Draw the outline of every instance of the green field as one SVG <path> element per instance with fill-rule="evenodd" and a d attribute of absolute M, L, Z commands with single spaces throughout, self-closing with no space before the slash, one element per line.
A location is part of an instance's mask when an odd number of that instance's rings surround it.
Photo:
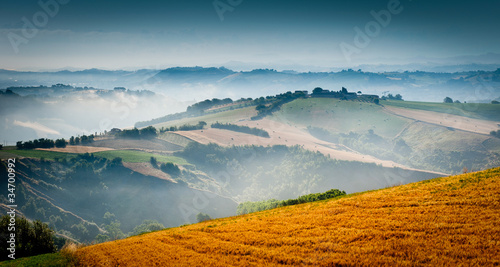
<path fill-rule="evenodd" d="M 10 156 L 9 154 L 23 157 L 38 158 L 42 158 L 50 160 L 55 160 L 53 159 L 58 158 L 60 159 L 65 158 L 67 159 L 76 157 L 79 154 L 71 153 L 57 152 L 53 151 L 31 150 L 24 150 L 10 149 L 8 150 L 0 150 L 0 158 L 9 158 Z"/>
<path fill-rule="evenodd" d="M 67 266 L 74 266 L 70 259 L 69 259 L 60 253 L 51 253 L 49 254 L 45 254 L 29 257 L 21 258 L 19 259 L 0 262 L 0 266 L 10 266 L 14 267 L 25 266 L 48 266 L 55 267 L 62 266 L 60 267 Z"/>
<path fill-rule="evenodd" d="M 309 98 L 307 99 L 298 99 L 282 106 L 280 111 L 274 113 L 271 118 L 282 122 L 300 125 L 304 127 L 310 126 L 322 128 L 334 133 L 347 133 L 350 131 L 364 133 L 371 129 L 377 134 L 389 138 L 393 137 L 411 121 L 391 114 L 384 111 L 381 106 L 375 104 L 355 101 L 346 101 L 330 98 Z"/>
<path fill-rule="evenodd" d="M 496 104 L 470 103 L 446 103 L 424 102 L 403 101 L 385 100 L 381 100 L 379 104 L 391 106 L 414 109 L 438 112 L 462 116 L 471 118 L 489 120 L 496 121 L 500 121 L 500 105 Z"/>
<path fill-rule="evenodd" d="M 151 157 L 155 157 L 158 162 L 171 162 L 178 165 L 189 165 L 186 160 L 178 157 L 172 156 L 161 155 L 157 154 L 131 150 L 114 150 L 110 151 L 105 151 L 94 153 L 95 156 L 106 158 L 111 160 L 117 157 L 122 158 L 124 162 L 136 163 L 143 162 L 149 162 Z"/>

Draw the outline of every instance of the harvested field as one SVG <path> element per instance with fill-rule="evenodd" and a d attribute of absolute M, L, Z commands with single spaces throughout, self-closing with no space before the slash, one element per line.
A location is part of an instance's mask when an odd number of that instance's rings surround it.
<path fill-rule="evenodd" d="M 140 173 L 147 176 L 151 176 L 156 177 L 160 179 L 167 180 L 176 183 L 169 175 L 162 171 L 158 169 L 152 167 L 150 163 L 142 162 L 143 163 L 138 163 L 124 162 L 123 164 L 125 167 L 130 169 L 138 173 Z"/>
<path fill-rule="evenodd" d="M 334 159 L 365 162 L 380 164 L 385 167 L 398 167 L 406 169 L 416 170 L 391 161 L 378 159 L 372 156 L 361 154 L 344 147 L 317 139 L 308 133 L 305 129 L 301 129 L 293 126 L 265 118 L 257 121 L 242 121 L 235 124 L 264 129 L 269 133 L 270 138 L 266 138 L 248 134 L 220 129 L 215 129 L 211 128 L 202 130 L 175 132 L 181 135 L 204 144 L 213 143 L 224 146 L 237 145 L 260 145 L 264 146 L 271 145 L 285 145 L 290 146 L 299 145 L 311 151 L 318 151 Z M 440 175 L 443 173 L 435 173 Z"/>
<path fill-rule="evenodd" d="M 500 121 L 496 122 L 492 121 L 476 119 L 455 115 L 430 111 L 410 109 L 388 106 L 384 108 L 389 113 L 406 118 L 424 122 L 434 124 L 440 126 L 481 134 L 489 135 L 490 132 L 498 130 Z"/>
<path fill-rule="evenodd" d="M 284 207 L 240 216 L 214 220 L 81 248 L 76 253 L 82 265 L 89 266 L 385 266 L 498 266 L 500 262 L 500 218 L 498 214 L 500 207 L 500 168 L 480 172 L 440 178 L 374 191 L 351 195 L 343 198 Z"/>

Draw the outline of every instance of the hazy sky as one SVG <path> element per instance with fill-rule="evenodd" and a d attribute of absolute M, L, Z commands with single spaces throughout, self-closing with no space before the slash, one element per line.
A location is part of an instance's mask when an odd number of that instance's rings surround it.
<path fill-rule="evenodd" d="M 178 0 L 174 1 L 84 0 L 40 0 L 48 5 L 44 8 L 36 0 L 0 1 L 0 68 L 17 69 L 98 68 L 115 69 L 160 68 L 168 66 L 220 66 L 232 61 L 259 63 L 262 67 L 279 65 L 344 66 L 366 63 L 401 63 L 410 58 L 422 57 L 435 58 L 492 53 L 500 53 L 500 1 L 444 1 L 404 0 L 327 1 L 311 0 Z M 380 13 L 379 23 L 372 13 Z"/>

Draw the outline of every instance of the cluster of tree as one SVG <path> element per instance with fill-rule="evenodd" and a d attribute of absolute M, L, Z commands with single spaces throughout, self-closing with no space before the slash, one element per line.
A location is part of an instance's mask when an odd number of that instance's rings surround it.
<path fill-rule="evenodd" d="M 46 224 L 38 220 L 30 222 L 25 218 L 18 215 L 12 219 L 9 215 L 3 215 L 0 220 L 0 234 L 2 241 L 0 245 L 0 249 L 2 252 L 1 261 L 9 260 L 9 248 L 11 248 L 10 244 L 14 244 L 15 252 L 15 259 L 19 258 L 38 255 L 41 254 L 56 252 L 58 248 L 55 243 L 55 232 Z M 14 242 L 8 242 L 11 238 L 11 234 L 15 234 Z"/>
<path fill-rule="evenodd" d="M 384 100 L 392 100 L 403 101 L 403 98 L 401 94 L 396 94 L 395 96 L 391 94 L 386 95 L 388 96 L 382 96 L 381 99 Z"/>
<path fill-rule="evenodd" d="M 163 224 L 160 223 L 156 220 L 150 220 L 146 219 L 139 225 L 135 226 L 133 230 L 127 234 L 123 233 L 121 229 L 121 225 L 120 221 L 116 217 L 114 213 L 106 212 L 103 217 L 103 224 L 100 226 L 107 232 L 100 234 L 98 234 L 95 239 L 95 242 L 99 243 L 121 239 L 130 236 L 138 235 L 149 232 L 161 230 L 165 228 Z"/>
<path fill-rule="evenodd" d="M 175 164 L 171 162 L 166 162 L 168 163 L 162 163 L 160 166 L 160 170 L 161 170 L 166 173 L 175 178 L 176 177 L 178 177 L 181 173 L 180 168 Z"/>
<path fill-rule="evenodd" d="M 69 145 L 80 145 L 80 144 L 84 145 L 89 144 L 94 142 L 94 135 L 88 135 L 90 136 L 84 135 L 80 136 L 82 137 L 76 136 L 78 137 L 71 136 L 69 140 Z"/>
<path fill-rule="evenodd" d="M 149 232 L 158 231 L 164 229 L 165 227 L 164 225 L 160 223 L 156 220 L 144 220 L 143 223 L 135 227 L 133 230 L 129 235 L 130 236 L 134 235 L 138 235 Z"/>
<path fill-rule="evenodd" d="M 500 138 L 500 130 L 496 130 L 498 131 L 492 131 L 491 130 L 490 135 L 497 138 Z"/>
<path fill-rule="evenodd" d="M 55 141 L 51 139 L 41 138 L 24 142 L 19 140 L 16 144 L 17 149 L 26 149 L 45 148 L 62 147 L 66 147 L 66 143 L 65 139 L 58 139 Z"/>
<path fill-rule="evenodd" d="M 343 98 L 349 95 L 357 96 L 356 95 L 356 93 L 352 92 L 353 93 L 348 92 L 348 90 L 344 87 L 342 87 L 342 89 L 338 91 L 332 91 L 324 89 L 320 87 L 317 87 L 313 89 L 311 96 L 315 97 L 322 96 L 327 96 L 337 98 Z"/>
<path fill-rule="evenodd" d="M 454 100 L 450 97 L 446 97 L 443 99 L 443 103 L 458 103 L 456 104 L 462 103 L 458 100 L 452 101 Z"/>
<path fill-rule="evenodd" d="M 194 125 L 185 124 L 178 127 L 176 126 L 170 126 L 172 127 L 162 129 L 161 132 L 168 131 L 184 131 L 199 130 L 203 129 L 206 124 L 207 126 L 207 123 L 203 121 L 199 121 L 198 124 Z"/>
<path fill-rule="evenodd" d="M 255 135 L 257 136 L 269 138 L 270 137 L 268 132 L 262 129 L 256 128 L 255 127 L 251 128 L 247 126 L 241 126 L 234 124 L 227 123 L 223 124 L 218 122 L 211 124 L 211 128 L 216 128 L 229 130 L 239 132 Z"/>
<path fill-rule="evenodd" d="M 251 201 L 240 203 L 237 208 L 237 214 L 239 215 L 251 213 L 275 208 L 280 207 L 294 205 L 316 201 L 329 199 L 341 196 L 346 195 L 346 191 L 341 191 L 337 189 L 332 189 L 322 193 L 314 193 L 301 196 L 295 199 L 290 199 L 281 201 L 276 199 L 264 200 L 266 201 L 250 202 Z"/>
<path fill-rule="evenodd" d="M 135 128 L 128 130 L 121 130 L 123 131 L 117 133 L 115 136 L 119 138 L 132 139 L 152 139 L 157 137 L 157 132 L 156 128 L 152 126 L 150 126 L 140 129 Z"/>
<path fill-rule="evenodd" d="M 344 87 L 341 88 L 341 90 L 337 91 L 322 89 L 321 87 L 316 87 L 312 92 L 311 97 L 335 98 L 343 100 L 354 100 L 379 104 L 379 96 L 377 95 L 363 95 L 361 91 L 355 92 L 350 92 Z M 397 100 L 402 100 L 402 98 L 401 98 Z M 389 96 L 393 97 L 392 95 Z"/>
<path fill-rule="evenodd" d="M 492 103 L 490 104 L 500 104 L 500 102 L 496 100 L 494 100 L 490 102 Z"/>
<path fill-rule="evenodd" d="M 222 99 L 213 98 L 215 99 L 210 100 L 208 99 L 201 102 L 196 103 L 188 107 L 187 110 L 188 113 L 202 113 L 206 110 L 212 108 L 212 107 L 222 105 L 229 104 L 233 103 L 233 100 L 229 98 Z"/>
<path fill-rule="evenodd" d="M 263 118 L 268 115 L 270 115 L 274 112 L 278 111 L 282 105 L 292 101 L 299 98 L 305 98 L 306 94 L 301 91 L 297 91 L 293 93 L 289 91 L 283 94 L 280 94 L 270 98 L 266 98 L 267 102 L 271 104 L 265 104 L 261 103 L 256 106 L 256 110 L 259 111 L 257 115 L 250 118 L 253 120 L 258 120 Z M 255 101 L 258 102 L 263 100 L 259 99 Z"/>
<path fill-rule="evenodd" d="M 64 138 L 54 140 L 43 138 L 35 140 L 23 142 L 24 141 L 18 141 L 16 144 L 17 149 L 24 149 L 47 148 L 51 148 L 55 147 L 60 148 L 64 148 L 69 142 L 69 145 L 78 145 L 83 144 L 81 145 L 89 144 L 94 142 L 94 135 L 82 135 L 81 137 L 77 136 L 78 137 L 71 136 L 68 143 Z"/>

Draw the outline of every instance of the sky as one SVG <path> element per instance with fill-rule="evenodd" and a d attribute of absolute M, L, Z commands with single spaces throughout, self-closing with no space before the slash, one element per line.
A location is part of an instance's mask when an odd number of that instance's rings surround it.
<path fill-rule="evenodd" d="M 304 0 L 177 0 L 173 1 L 87 0 L 1 0 L 0 5 L 0 68 L 20 70 L 42 70 L 99 68 L 106 69 L 158 69 L 175 66 L 201 66 L 246 65 L 285 69 L 323 67 L 347 67 L 362 64 L 404 64 L 420 59 L 448 58 L 469 55 L 500 54 L 500 15 L 500 1 L 456 1 L 391 0 L 334 1 Z"/>

